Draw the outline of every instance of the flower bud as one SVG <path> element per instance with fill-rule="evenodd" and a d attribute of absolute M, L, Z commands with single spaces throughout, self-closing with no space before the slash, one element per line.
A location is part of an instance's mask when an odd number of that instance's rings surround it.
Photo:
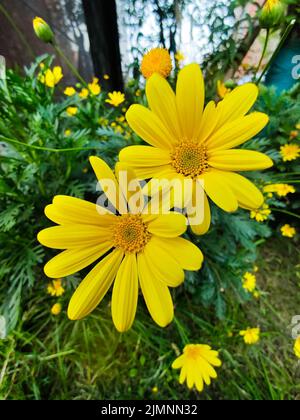
<path fill-rule="evenodd" d="M 279 25 L 282 21 L 284 17 L 285 13 L 285 6 L 282 1 L 278 0 L 267 0 L 261 11 L 259 13 L 259 20 L 261 27 L 266 29 L 270 29 Z"/>
<path fill-rule="evenodd" d="M 46 43 L 52 43 L 54 40 L 54 34 L 52 30 L 48 24 L 41 18 L 36 16 L 33 20 L 33 26 L 35 33 L 39 39 Z"/>

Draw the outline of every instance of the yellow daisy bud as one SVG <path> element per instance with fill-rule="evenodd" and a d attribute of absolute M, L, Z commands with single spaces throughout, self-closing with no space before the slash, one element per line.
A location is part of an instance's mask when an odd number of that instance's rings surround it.
<path fill-rule="evenodd" d="M 46 43 L 52 43 L 54 40 L 54 34 L 52 30 L 48 24 L 41 18 L 36 16 L 33 20 L 33 25 L 34 31 L 38 38 L 41 40 Z"/>
<path fill-rule="evenodd" d="M 252 345 L 253 345 L 259 342 L 260 338 L 260 329 L 258 328 L 248 328 L 245 330 L 240 331 L 240 336 L 242 336 L 244 340 L 245 344 Z"/>
<path fill-rule="evenodd" d="M 168 77 L 172 69 L 172 63 L 170 55 L 167 49 L 161 48 L 155 48 L 150 50 L 147 54 L 144 55 L 141 65 L 141 71 L 144 77 L 147 79 L 154 73 L 158 73 L 165 78 Z"/>
<path fill-rule="evenodd" d="M 282 21 L 284 17 L 285 11 L 285 7 L 282 1 L 278 0 L 267 0 L 265 4 L 259 14 L 259 21 L 262 28 L 269 29 L 278 26 Z"/>
<path fill-rule="evenodd" d="M 66 110 L 67 114 L 70 116 L 75 116 L 77 114 L 78 110 L 78 108 L 76 107 L 68 107 Z"/>
<path fill-rule="evenodd" d="M 66 87 L 64 91 L 64 94 L 67 96 L 72 96 L 76 94 L 76 89 L 75 91 L 74 87 Z"/>
<path fill-rule="evenodd" d="M 51 309 L 51 314 L 56 316 L 60 314 L 61 312 L 62 307 L 60 303 L 57 303 L 53 305 Z"/>

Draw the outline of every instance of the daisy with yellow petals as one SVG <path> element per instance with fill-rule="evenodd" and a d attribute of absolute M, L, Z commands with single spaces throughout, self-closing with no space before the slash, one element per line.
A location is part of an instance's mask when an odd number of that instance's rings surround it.
<path fill-rule="evenodd" d="M 263 204 L 260 208 L 252 210 L 251 209 L 250 215 L 251 219 L 255 219 L 256 221 L 260 223 L 266 221 L 269 217 L 271 213 L 271 211 L 268 204 Z"/>
<path fill-rule="evenodd" d="M 63 77 L 62 69 L 60 66 L 56 66 L 52 69 L 54 70 L 48 69 L 46 70 L 45 74 L 39 76 L 39 80 L 48 87 L 53 88 L 58 84 Z"/>
<path fill-rule="evenodd" d="M 76 115 L 78 111 L 78 108 L 74 106 L 71 106 L 66 109 L 66 114 L 67 112 L 68 116 L 72 116 L 71 117 Z"/>
<path fill-rule="evenodd" d="M 105 181 L 109 180 L 117 194 L 113 193 L 111 189 L 106 189 L 106 196 L 118 213 L 114 214 L 99 205 L 72 197 L 64 196 L 56 196 L 52 204 L 46 207 L 45 212 L 48 218 L 59 225 L 41 231 L 38 235 L 39 242 L 47 247 L 64 250 L 47 263 L 44 270 L 48 277 L 53 278 L 69 276 L 97 262 L 78 287 L 72 297 L 68 309 L 68 315 L 71 320 L 80 319 L 90 314 L 101 301 L 113 284 L 111 309 L 113 321 L 118 331 L 123 332 L 130 328 L 134 320 L 137 307 L 139 286 L 143 295 L 148 309 L 154 321 L 161 327 L 167 326 L 173 320 L 173 305 L 169 287 L 178 287 L 184 280 L 184 270 L 199 270 L 204 257 L 198 247 L 179 236 L 186 231 L 186 221 L 183 215 L 178 213 L 150 214 L 151 203 L 145 203 L 141 188 L 133 173 L 120 163 L 116 165 L 115 175 L 104 161 L 96 157 L 91 157 L 90 162 L 103 189 Z M 140 209 L 131 204 L 133 194 L 124 183 L 121 176 L 126 171 L 128 180 L 133 181 L 136 188 L 134 194 L 140 202 Z"/>
<path fill-rule="evenodd" d="M 117 107 L 125 101 L 125 94 L 118 91 L 114 91 L 111 93 L 112 92 L 108 93 L 108 95 L 109 99 L 106 99 L 105 102 L 110 104 L 113 106 Z"/>
<path fill-rule="evenodd" d="M 82 88 L 82 89 L 79 93 L 79 97 L 82 99 L 86 99 L 89 95 L 89 90 L 86 88 Z"/>
<path fill-rule="evenodd" d="M 288 161 L 292 161 L 296 159 L 300 156 L 300 147 L 296 144 L 286 144 L 280 147 L 280 153 L 284 162 Z"/>
<path fill-rule="evenodd" d="M 48 284 L 47 289 L 48 294 L 52 295 L 50 296 L 54 296 L 58 297 L 64 294 L 65 290 L 62 285 L 62 283 L 61 279 L 55 279 L 57 280 L 52 280 L 51 283 Z"/>
<path fill-rule="evenodd" d="M 296 229 L 288 224 L 284 224 L 286 225 L 282 226 L 280 230 L 281 230 L 282 236 L 290 238 L 293 238 L 296 234 Z"/>
<path fill-rule="evenodd" d="M 202 392 L 205 384 L 209 386 L 211 383 L 211 379 L 217 378 L 217 374 L 214 367 L 221 367 L 221 361 L 219 358 L 219 352 L 212 350 L 210 346 L 201 344 L 189 344 L 185 346 L 182 354 L 173 362 L 172 367 L 174 369 L 181 369 L 179 380 L 180 384 L 182 384 L 186 381 L 189 389 L 191 389 L 195 386 L 198 392 Z"/>
<path fill-rule="evenodd" d="M 127 112 L 126 117 L 130 127 L 151 146 L 130 146 L 123 149 L 119 156 L 120 160 L 133 168 L 140 179 L 166 179 L 170 181 L 177 180 L 183 184 L 186 179 L 191 180 L 193 188 L 185 199 L 193 201 L 194 190 L 204 187 L 204 202 L 199 204 L 204 210 L 204 220 L 198 224 L 192 224 L 191 227 L 195 234 L 204 234 L 209 230 L 211 216 L 209 203 L 206 194 L 222 209 L 228 212 L 235 212 L 239 206 L 247 209 L 258 208 L 263 204 L 263 195 L 254 184 L 236 172 L 266 169 L 272 166 L 272 160 L 264 154 L 258 152 L 236 148 L 260 132 L 269 121 L 267 114 L 256 112 L 246 115 L 256 100 L 258 93 L 257 86 L 250 83 L 237 87 L 216 105 L 214 101 L 209 102 L 204 109 L 204 83 L 201 71 L 197 64 L 190 64 L 179 72 L 175 94 L 166 80 L 156 72 L 146 82 L 146 93 L 150 109 L 138 104 L 132 105 Z M 182 203 L 176 203 L 176 207 L 182 207 Z"/>
<path fill-rule="evenodd" d="M 172 68 L 172 61 L 169 53 L 167 49 L 163 48 L 155 48 L 150 50 L 147 54 L 145 54 L 142 60 L 141 67 L 141 71 L 143 75 L 146 79 L 150 78 L 154 73 L 158 73 L 160 75 L 164 78 L 167 78 L 171 72 Z"/>
<path fill-rule="evenodd" d="M 55 316 L 56 316 L 60 314 L 62 309 L 62 305 L 59 303 L 54 304 L 51 308 L 51 314 Z"/>
<path fill-rule="evenodd" d="M 66 87 L 64 91 L 64 94 L 67 96 L 74 96 L 76 93 L 76 91 L 74 87 Z"/>
<path fill-rule="evenodd" d="M 254 292 L 254 291 L 256 287 L 256 277 L 254 274 L 247 272 L 246 272 L 243 277 L 243 288 L 247 291 L 251 293 Z"/>
<path fill-rule="evenodd" d="M 287 194 L 296 192 L 295 188 L 291 185 L 287 184 L 271 184 L 264 187 L 264 192 L 269 193 L 271 193 L 275 192 L 279 197 L 285 197 Z"/>
<path fill-rule="evenodd" d="M 296 340 L 294 346 L 294 352 L 297 358 L 298 357 L 300 360 L 300 335 Z"/>
<path fill-rule="evenodd" d="M 259 342 L 260 338 L 260 328 L 248 328 L 245 330 L 240 331 L 240 336 L 242 336 L 244 340 L 245 344 L 252 345 L 253 345 Z"/>
<path fill-rule="evenodd" d="M 94 76 L 92 83 L 90 83 L 88 84 L 88 88 L 90 92 L 93 96 L 98 96 L 101 92 L 101 86 L 99 84 L 99 79 L 95 77 Z"/>

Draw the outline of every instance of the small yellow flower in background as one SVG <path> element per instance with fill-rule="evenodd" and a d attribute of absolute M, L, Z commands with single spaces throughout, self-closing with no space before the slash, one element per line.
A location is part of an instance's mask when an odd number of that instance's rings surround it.
<path fill-rule="evenodd" d="M 217 90 L 218 96 L 222 99 L 229 93 L 231 92 L 231 89 L 226 87 L 224 83 L 222 81 L 218 80 L 217 83 Z"/>
<path fill-rule="evenodd" d="M 179 63 L 185 60 L 185 56 L 184 55 L 181 51 L 177 51 L 174 57 L 175 57 L 175 60 Z"/>
<path fill-rule="evenodd" d="M 284 162 L 289 161 L 291 161 L 297 159 L 300 155 L 300 147 L 296 144 L 291 144 L 286 144 L 280 147 L 280 153 Z"/>
<path fill-rule="evenodd" d="M 72 134 L 70 133 L 72 133 L 70 129 L 66 129 L 64 133 L 65 136 L 68 137 Z"/>
<path fill-rule="evenodd" d="M 92 83 L 90 83 L 88 84 L 88 88 L 91 94 L 95 96 L 99 95 L 101 92 L 101 86 L 99 84 L 99 79 L 95 77 L 94 76 Z"/>
<path fill-rule="evenodd" d="M 259 270 L 259 268 L 256 264 L 253 269 L 253 270 L 256 274 Z"/>
<path fill-rule="evenodd" d="M 294 193 L 296 192 L 295 188 L 291 185 L 285 184 L 269 184 L 271 185 L 266 185 L 263 190 L 267 193 L 276 193 L 278 196 L 283 197 L 290 193 Z"/>
<path fill-rule="evenodd" d="M 293 139 L 298 137 L 299 132 L 296 130 L 294 130 L 290 132 L 290 139 Z"/>
<path fill-rule="evenodd" d="M 75 91 L 74 87 L 66 87 L 64 91 L 64 94 L 67 96 L 72 96 L 76 94 L 76 89 Z"/>
<path fill-rule="evenodd" d="M 45 67 L 45 65 L 42 61 L 39 65 L 39 66 L 43 71 Z"/>
<path fill-rule="evenodd" d="M 103 78 L 106 80 L 109 80 L 110 78 L 111 77 L 107 74 L 104 74 Z"/>
<path fill-rule="evenodd" d="M 141 90 L 139 89 L 137 89 L 135 93 L 135 96 L 140 97 L 141 95 Z"/>
<path fill-rule="evenodd" d="M 164 78 L 168 77 L 172 69 L 172 63 L 170 55 L 167 49 L 163 48 L 154 48 L 144 55 L 141 65 L 141 71 L 143 75 L 146 79 L 150 78 L 152 74 L 156 73 L 160 74 Z"/>
<path fill-rule="evenodd" d="M 79 94 L 79 97 L 83 99 L 86 99 L 89 95 L 89 90 L 86 88 L 82 88 L 82 89 Z"/>
<path fill-rule="evenodd" d="M 227 337 L 230 338 L 234 337 L 233 336 L 233 332 L 232 331 L 228 331 L 227 333 Z"/>
<path fill-rule="evenodd" d="M 214 379 L 218 377 L 214 367 L 221 367 L 221 362 L 218 352 L 211 349 L 211 347 L 207 345 L 197 344 L 189 344 L 184 347 L 183 354 L 178 357 L 172 364 L 172 369 L 181 369 L 179 380 L 180 384 L 182 384 L 186 381 L 189 389 L 191 389 L 195 386 L 198 392 L 202 392 L 204 387 L 204 382 L 207 386 L 211 384 L 211 378 Z"/>
<path fill-rule="evenodd" d="M 48 68 L 43 76 L 43 74 L 39 75 L 39 81 L 46 85 L 47 87 L 54 88 L 60 81 L 63 77 L 62 69 L 60 66 L 56 66 L 52 69 L 54 70 L 49 69 Z"/>
<path fill-rule="evenodd" d="M 121 122 L 121 123 L 125 121 L 125 118 L 122 114 L 121 116 L 117 118 L 117 121 Z"/>
<path fill-rule="evenodd" d="M 113 106 L 117 107 L 122 103 L 125 101 L 125 97 L 124 93 L 119 92 L 115 91 L 109 93 L 108 94 L 109 99 L 106 99 L 105 101 Z"/>
<path fill-rule="evenodd" d="M 295 124 L 297 125 L 295 126 L 297 130 L 300 130 L 300 123 L 297 123 L 299 124 Z"/>
<path fill-rule="evenodd" d="M 76 107 L 69 107 L 66 109 L 66 113 L 70 116 L 75 116 L 77 114 L 78 110 L 78 108 Z"/>
<path fill-rule="evenodd" d="M 47 289 L 48 294 L 52 295 L 50 296 L 54 296 L 58 297 L 62 295 L 65 291 L 65 290 L 62 285 L 62 280 L 60 279 L 56 279 L 58 280 L 53 280 L 48 284 Z"/>
<path fill-rule="evenodd" d="M 50 27 L 45 20 L 40 17 L 35 17 L 33 20 L 33 25 L 34 31 L 38 38 L 44 42 L 49 43 L 53 42 L 54 38 L 54 34 Z"/>
<path fill-rule="evenodd" d="M 296 356 L 296 357 L 300 358 L 300 335 L 296 340 L 294 346 L 294 352 Z"/>
<path fill-rule="evenodd" d="M 152 393 L 156 394 L 157 392 L 158 394 L 158 387 L 156 386 L 155 385 L 152 389 Z"/>
<path fill-rule="evenodd" d="M 107 126 L 109 124 L 109 120 L 103 117 L 101 117 L 98 119 L 98 123 L 103 126 Z"/>
<path fill-rule="evenodd" d="M 243 288 L 247 291 L 251 293 L 254 292 L 254 291 L 256 287 L 256 277 L 255 275 L 250 273 L 251 272 L 246 272 L 243 277 Z"/>
<path fill-rule="evenodd" d="M 56 316 L 60 314 L 62 309 L 62 305 L 59 303 L 57 303 L 53 305 L 51 309 L 51 314 Z"/>
<path fill-rule="evenodd" d="M 250 215 L 251 218 L 256 220 L 258 222 L 262 222 L 266 221 L 269 217 L 271 213 L 271 210 L 270 210 L 268 205 L 266 204 L 262 204 L 264 205 L 260 208 L 251 210 Z"/>
<path fill-rule="evenodd" d="M 246 330 L 242 330 L 239 334 L 243 337 L 245 343 L 249 345 L 253 345 L 259 342 L 260 338 L 260 328 L 247 328 Z"/>
<path fill-rule="evenodd" d="M 290 238 L 293 238 L 296 234 L 296 229 L 288 224 L 284 224 L 286 225 L 282 226 L 280 230 L 281 230 L 282 236 Z"/>
<path fill-rule="evenodd" d="M 253 292 L 253 296 L 255 299 L 259 299 L 261 296 L 260 292 L 256 290 Z"/>

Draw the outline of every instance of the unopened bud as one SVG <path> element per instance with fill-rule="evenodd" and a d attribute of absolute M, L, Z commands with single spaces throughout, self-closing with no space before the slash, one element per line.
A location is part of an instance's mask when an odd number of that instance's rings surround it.
<path fill-rule="evenodd" d="M 54 34 L 52 30 L 48 24 L 43 19 L 39 17 L 35 17 L 33 20 L 33 26 L 35 33 L 39 39 L 46 43 L 52 43 L 54 40 Z"/>

